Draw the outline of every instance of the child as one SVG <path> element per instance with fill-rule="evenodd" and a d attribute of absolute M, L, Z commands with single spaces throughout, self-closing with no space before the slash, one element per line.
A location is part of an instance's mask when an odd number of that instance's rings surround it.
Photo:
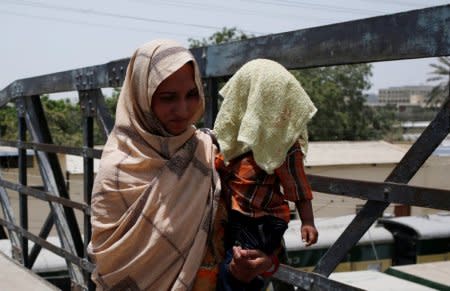
<path fill-rule="evenodd" d="M 217 290 L 260 290 L 264 283 L 262 278 L 256 278 L 250 282 L 241 282 L 232 277 L 229 271 L 233 248 L 258 249 L 273 257 L 275 265 L 261 276 L 269 276 L 275 272 L 278 266 L 274 252 L 279 247 L 291 215 L 287 200 L 295 202 L 302 222 L 301 237 L 307 246 L 316 242 L 318 235 L 314 222 L 311 203 L 312 193 L 303 168 L 303 160 L 307 147 L 307 123 L 317 111 L 310 99 L 294 76 L 281 65 L 273 61 L 265 59 L 258 59 L 249 62 L 236 72 L 219 93 L 225 98 L 216 119 L 214 130 L 222 153 L 216 157 L 216 167 L 221 177 L 223 191 L 227 194 L 230 204 L 227 230 L 225 237 L 226 258 L 220 267 Z"/>

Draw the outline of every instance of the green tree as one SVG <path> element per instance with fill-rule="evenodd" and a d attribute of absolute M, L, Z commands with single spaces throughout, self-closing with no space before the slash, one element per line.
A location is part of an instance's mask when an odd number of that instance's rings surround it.
<path fill-rule="evenodd" d="M 366 99 L 363 92 L 370 88 L 371 65 L 367 64 L 360 64 L 356 65 L 346 65 L 299 70 L 293 72 L 313 101 L 318 109 L 316 115 L 309 124 L 310 140 L 361 140 L 380 139 L 390 131 L 395 118 L 394 111 L 387 109 L 376 109 L 363 105 Z"/>
<path fill-rule="evenodd" d="M 82 134 L 79 132 L 81 127 L 81 115 L 78 106 L 71 103 L 69 99 L 63 100 L 52 100 L 45 94 L 41 99 L 48 124 L 54 143 L 74 146 L 77 145 L 81 145 L 82 139 Z M 18 136 L 18 123 L 16 107 L 11 103 L 0 109 L 0 138 L 6 140 L 16 140 Z"/>
<path fill-rule="evenodd" d="M 17 114 L 15 106 L 11 103 L 8 103 L 8 104 L 1 108 L 0 109 L 0 139 L 7 140 L 16 140 L 17 138 Z"/>
<path fill-rule="evenodd" d="M 83 116 L 78 103 L 74 103 L 67 99 L 62 99 L 56 100 L 50 99 L 48 95 L 42 95 L 41 100 L 47 121 L 54 144 L 70 146 L 81 146 L 83 141 L 83 133 L 82 129 L 83 123 Z M 16 109 L 12 102 L 0 109 L 0 139 L 7 140 L 17 140 L 18 129 L 17 124 L 17 114 Z M 106 97 L 106 106 L 114 118 L 118 97 L 121 89 L 115 88 L 110 97 Z M 103 133 L 98 124 L 94 122 L 94 144 L 104 144 L 106 138 Z"/>
<path fill-rule="evenodd" d="M 115 113 L 119 96 L 121 91 L 121 88 L 114 88 L 110 97 L 106 97 L 105 100 L 106 105 L 113 118 L 115 117 Z"/>
<path fill-rule="evenodd" d="M 55 100 L 51 99 L 47 96 L 43 96 L 41 99 L 48 124 L 53 141 L 56 144 L 71 146 L 82 146 L 82 115 L 78 104 L 74 104 L 68 99 L 63 99 Z"/>
<path fill-rule="evenodd" d="M 429 64 L 434 69 L 431 73 L 433 76 L 427 79 L 427 81 L 439 81 L 440 83 L 434 87 L 430 93 L 428 103 L 431 105 L 438 105 L 444 102 L 448 98 L 449 94 L 450 72 L 450 57 L 439 57 L 438 62 L 440 63 L 434 64 Z"/>
<path fill-rule="evenodd" d="M 248 35 L 234 27 L 231 28 L 223 27 L 221 31 L 216 32 L 207 38 L 204 38 L 201 40 L 190 38 L 188 40 L 190 48 L 200 47 L 202 46 L 213 45 L 230 42 L 230 41 L 243 40 L 253 37 L 253 35 Z"/>

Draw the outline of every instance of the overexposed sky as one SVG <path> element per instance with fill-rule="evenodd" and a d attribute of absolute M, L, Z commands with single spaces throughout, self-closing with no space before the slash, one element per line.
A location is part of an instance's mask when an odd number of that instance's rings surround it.
<path fill-rule="evenodd" d="M 137 46 L 156 38 L 169 38 L 174 39 L 187 46 L 189 37 L 199 39 L 209 36 L 223 27 L 236 27 L 246 33 L 258 36 L 330 24 L 434 6 L 448 4 L 450 1 L 432 0 L 340 0 L 335 1 L 313 0 L 262 0 L 258 1 L 232 0 L 223 1 L 209 0 L 131 0 L 127 1 L 111 0 L 79 0 L 75 1 L 55 0 L 0 0 L 0 90 L 15 80 L 45 74 L 105 63 L 117 59 L 129 57 Z M 371 81 L 374 87 L 368 92 L 377 93 L 378 89 L 394 86 L 427 84 L 426 80 L 431 69 L 429 64 L 437 61 L 433 58 L 415 60 L 375 63 Z"/>

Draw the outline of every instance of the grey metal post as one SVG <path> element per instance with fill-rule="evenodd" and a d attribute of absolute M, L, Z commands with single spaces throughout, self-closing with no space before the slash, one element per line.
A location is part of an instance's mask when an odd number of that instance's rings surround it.
<path fill-rule="evenodd" d="M 18 139 L 19 143 L 26 142 L 26 126 L 23 96 L 17 100 L 16 105 L 17 112 L 18 116 Z M 19 184 L 26 186 L 27 184 L 27 156 L 26 149 L 20 148 L 18 149 L 19 165 Z M 20 224 L 23 229 L 28 230 L 28 196 L 21 193 L 19 193 L 19 198 Z M 23 235 L 21 241 L 22 245 L 23 265 L 27 267 L 27 268 L 31 268 L 29 261 L 28 248 L 28 239 L 25 237 Z"/>

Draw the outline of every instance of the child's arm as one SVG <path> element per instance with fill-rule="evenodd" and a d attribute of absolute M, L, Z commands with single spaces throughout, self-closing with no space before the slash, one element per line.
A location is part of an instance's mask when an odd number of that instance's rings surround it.
<path fill-rule="evenodd" d="M 312 208 L 311 200 L 307 199 L 303 199 L 295 202 L 298 213 L 302 222 L 301 233 L 302 241 L 306 243 L 306 247 L 316 243 L 318 238 L 318 232 L 315 226 L 314 222 L 314 218 Z"/>
<path fill-rule="evenodd" d="M 317 230 L 314 224 L 314 219 L 311 202 L 312 196 L 312 191 L 306 176 L 303 163 L 303 154 L 299 144 L 297 141 L 289 151 L 283 165 L 276 169 L 275 172 L 279 178 L 284 191 L 284 196 L 286 200 L 295 202 L 302 223 L 301 232 L 302 239 L 306 244 L 307 247 L 317 242 L 318 234 Z"/>

